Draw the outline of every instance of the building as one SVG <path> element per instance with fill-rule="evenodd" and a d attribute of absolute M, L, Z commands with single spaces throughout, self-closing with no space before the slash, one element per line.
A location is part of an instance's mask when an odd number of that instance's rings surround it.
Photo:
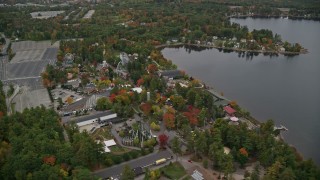
<path fill-rule="evenodd" d="M 93 133 L 95 130 L 107 125 L 111 123 L 117 123 L 123 120 L 117 116 L 117 114 L 111 111 L 105 111 L 105 112 L 97 114 L 90 115 L 86 116 L 80 117 L 75 120 L 76 124 L 79 128 L 80 132 L 85 131 L 85 130 L 90 133 Z"/>
<path fill-rule="evenodd" d="M 178 79 L 183 77 L 184 75 L 184 73 L 179 70 L 165 70 L 167 71 L 162 71 L 160 72 L 159 70 L 158 74 L 160 77 L 164 77 L 166 79 Z"/>
<path fill-rule="evenodd" d="M 116 142 L 112 139 L 110 140 L 109 140 L 104 141 L 105 148 L 104 146 L 105 153 L 106 152 L 111 152 L 111 149 L 110 151 L 109 147 L 117 145 L 116 144 Z"/>
<path fill-rule="evenodd" d="M 129 61 L 129 58 L 127 54 L 128 53 L 122 52 L 120 53 L 120 57 L 122 65 L 126 65 Z"/>
<path fill-rule="evenodd" d="M 236 111 L 236 109 L 235 111 L 232 107 L 228 106 L 226 106 L 223 108 L 224 110 L 227 114 L 227 115 L 231 116 L 235 116 L 234 115 Z"/>

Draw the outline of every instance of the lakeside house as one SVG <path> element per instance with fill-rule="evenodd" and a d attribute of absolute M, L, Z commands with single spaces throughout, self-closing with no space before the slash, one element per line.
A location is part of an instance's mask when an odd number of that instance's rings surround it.
<path fill-rule="evenodd" d="M 184 73 L 179 70 L 166 70 L 164 71 L 159 71 L 158 73 L 159 77 L 162 77 L 166 79 L 175 79 L 182 78 L 184 75 Z"/>
<path fill-rule="evenodd" d="M 226 106 L 223 108 L 224 110 L 227 114 L 228 115 L 231 117 L 235 116 L 236 110 L 235 110 L 231 107 L 230 106 Z"/>

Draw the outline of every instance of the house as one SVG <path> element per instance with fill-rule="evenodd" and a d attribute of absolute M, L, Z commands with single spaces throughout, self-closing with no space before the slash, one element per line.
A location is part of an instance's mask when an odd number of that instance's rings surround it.
<path fill-rule="evenodd" d="M 122 65 L 126 65 L 129 61 L 129 56 L 126 54 L 128 53 L 122 52 L 120 53 L 120 57 Z"/>
<path fill-rule="evenodd" d="M 132 88 L 131 90 L 138 93 L 139 95 L 142 91 L 142 88 L 138 87 L 134 87 L 136 88 Z"/>
<path fill-rule="evenodd" d="M 228 106 L 226 106 L 223 108 L 224 110 L 227 114 L 227 115 L 231 116 L 235 116 L 234 115 L 236 111 L 236 109 L 235 111 L 232 107 Z"/>
<path fill-rule="evenodd" d="M 104 141 L 105 146 L 104 150 L 106 151 L 104 152 L 111 152 L 111 149 L 110 151 L 109 147 L 117 145 L 116 144 L 116 142 L 112 139 L 110 140 L 108 140 Z"/>
<path fill-rule="evenodd" d="M 163 77 L 167 79 L 176 79 L 180 78 L 184 76 L 183 72 L 182 72 L 179 70 L 168 70 L 164 71 L 159 71 L 158 74 L 160 77 Z"/>
<path fill-rule="evenodd" d="M 72 80 L 66 81 L 68 82 L 64 84 L 64 86 L 71 89 L 75 89 L 79 88 L 79 86 L 81 82 L 79 79 L 76 79 Z"/>
<path fill-rule="evenodd" d="M 283 47 L 281 47 L 279 48 L 280 52 L 285 52 L 285 48 Z"/>

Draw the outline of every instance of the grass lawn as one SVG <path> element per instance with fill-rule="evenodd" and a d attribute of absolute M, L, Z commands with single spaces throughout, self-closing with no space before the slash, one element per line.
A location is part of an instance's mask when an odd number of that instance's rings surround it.
<path fill-rule="evenodd" d="M 130 151 L 130 149 L 124 148 L 120 146 L 116 145 L 114 146 L 112 146 L 108 148 L 112 151 L 111 152 L 115 154 L 122 153 Z"/>
<path fill-rule="evenodd" d="M 100 128 L 95 131 L 92 135 L 94 138 L 94 139 L 105 140 L 109 140 L 114 138 L 112 134 L 111 133 L 111 127 L 107 126 L 106 127 Z"/>
<path fill-rule="evenodd" d="M 163 171 L 164 175 L 165 176 L 170 179 L 178 179 L 182 177 L 186 174 L 186 172 L 182 165 L 180 163 L 174 162 L 176 163 L 172 163 L 162 168 L 161 167 L 161 171 Z"/>

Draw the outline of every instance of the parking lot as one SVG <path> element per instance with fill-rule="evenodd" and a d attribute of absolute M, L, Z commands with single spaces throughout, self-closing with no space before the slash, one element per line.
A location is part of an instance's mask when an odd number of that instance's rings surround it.
<path fill-rule="evenodd" d="M 74 92 L 74 91 L 62 89 L 60 88 L 56 88 L 58 89 L 55 89 L 51 91 L 52 93 L 53 98 L 56 100 L 59 98 L 61 98 L 63 103 L 66 103 L 67 105 L 67 100 L 70 96 L 73 100 L 73 102 L 81 100 L 84 97 L 80 95 Z"/>
<path fill-rule="evenodd" d="M 14 104 L 15 111 L 21 112 L 26 108 L 36 107 L 42 105 L 43 105 L 48 108 L 51 104 L 50 98 L 48 94 L 47 89 L 31 89 L 25 86 L 24 85 L 21 89 L 20 93 L 18 93 L 12 101 L 15 105 Z"/>
<path fill-rule="evenodd" d="M 34 89 L 43 88 L 42 83 L 40 76 L 43 71 L 44 71 L 47 64 L 55 64 L 58 51 L 58 47 L 52 44 L 48 41 L 35 42 L 33 41 L 24 41 L 20 42 L 16 42 L 12 43 L 12 49 L 16 54 L 12 60 L 8 63 L 0 66 L 2 74 L 2 81 L 9 83 L 13 83 L 21 85 L 28 86 Z"/>

